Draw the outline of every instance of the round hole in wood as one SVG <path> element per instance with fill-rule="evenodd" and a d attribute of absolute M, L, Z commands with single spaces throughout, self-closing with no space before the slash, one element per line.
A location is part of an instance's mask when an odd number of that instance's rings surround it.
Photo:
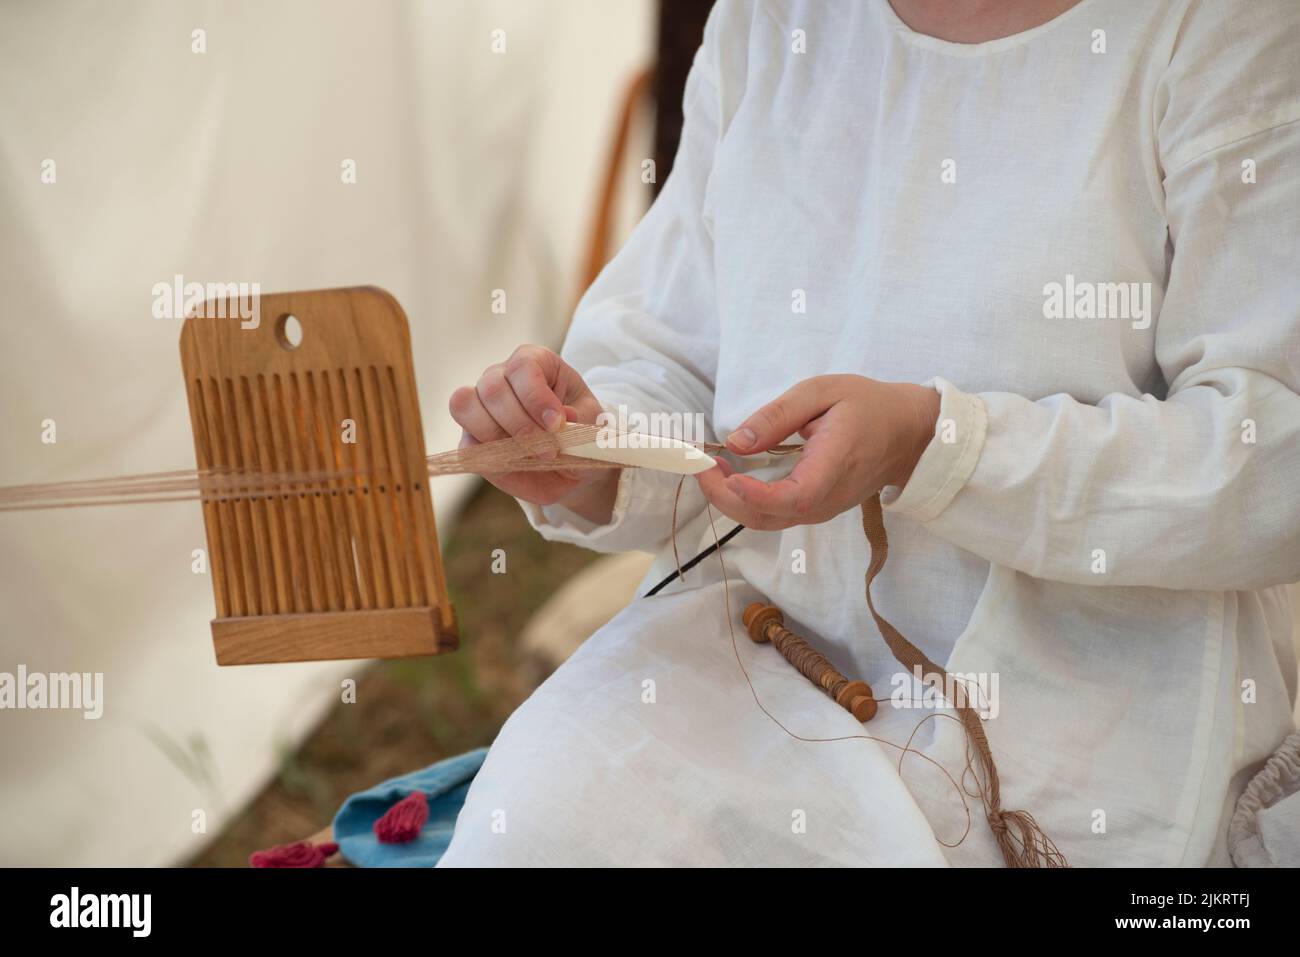
<path fill-rule="evenodd" d="M 300 320 L 291 313 L 280 317 L 275 328 L 276 338 L 282 347 L 289 350 L 297 349 L 303 338 L 303 329 Z"/>

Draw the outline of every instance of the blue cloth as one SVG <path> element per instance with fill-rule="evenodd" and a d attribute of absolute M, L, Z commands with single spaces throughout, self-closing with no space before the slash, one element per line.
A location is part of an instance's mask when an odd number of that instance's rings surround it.
<path fill-rule="evenodd" d="M 433 867 L 445 852 L 450 842 L 456 820 L 473 779 L 483 762 L 488 749 L 481 748 L 436 763 L 418 771 L 394 778 L 351 796 L 344 802 L 333 822 L 334 839 L 349 862 L 359 867 Z M 397 802 L 415 791 L 423 792 L 428 800 L 430 816 L 416 840 L 403 844 L 381 844 L 373 833 L 373 824 Z"/>

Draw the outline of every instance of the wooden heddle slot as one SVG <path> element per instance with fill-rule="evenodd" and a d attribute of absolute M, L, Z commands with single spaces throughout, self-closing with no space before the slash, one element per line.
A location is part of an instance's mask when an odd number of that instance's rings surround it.
<path fill-rule="evenodd" d="M 183 324 L 180 348 L 193 429 L 216 610 L 212 631 L 218 665 L 430 655 L 456 649 L 459 640 L 438 546 L 407 320 L 397 300 L 382 290 L 368 287 L 267 295 L 256 301 L 210 300 Z"/>

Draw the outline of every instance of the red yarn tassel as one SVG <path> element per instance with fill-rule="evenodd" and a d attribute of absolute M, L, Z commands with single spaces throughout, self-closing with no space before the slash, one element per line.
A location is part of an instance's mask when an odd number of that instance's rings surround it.
<path fill-rule="evenodd" d="M 338 851 L 339 844 L 331 842 L 314 845 L 309 842 L 304 841 L 292 844 L 276 846 L 267 850 L 254 852 L 250 857 L 249 863 L 252 868 L 315 868 L 322 867 L 327 859 Z"/>
<path fill-rule="evenodd" d="M 418 791 L 412 793 L 389 809 L 373 826 L 373 830 L 380 843 L 390 844 L 411 842 L 418 836 L 429 815 L 429 808 L 425 795 Z"/>

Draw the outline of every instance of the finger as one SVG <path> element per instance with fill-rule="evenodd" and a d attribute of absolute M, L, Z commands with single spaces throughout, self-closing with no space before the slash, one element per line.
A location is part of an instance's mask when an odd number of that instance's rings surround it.
<path fill-rule="evenodd" d="M 508 437 L 504 431 L 483 405 L 474 387 L 461 387 L 454 391 L 449 400 L 449 410 L 453 418 L 476 443 L 486 442 Z"/>
<path fill-rule="evenodd" d="M 576 421 L 582 424 L 593 425 L 597 423 L 601 415 L 606 411 L 593 394 L 588 393 L 586 396 L 575 398 L 568 407 L 574 408 L 576 415 Z"/>
<path fill-rule="evenodd" d="M 748 417 L 727 439 L 727 445 L 734 451 L 742 454 L 760 452 L 780 444 L 788 437 L 802 429 L 809 421 L 823 414 L 834 404 L 834 398 L 826 384 L 818 379 L 810 379 L 796 385 Z"/>
<path fill-rule="evenodd" d="M 777 516 L 765 515 L 739 497 L 729 486 L 727 476 L 719 469 L 710 469 L 695 476 L 704 495 L 711 505 L 728 517 L 750 528 L 758 530 L 779 530 L 792 526 L 796 522 Z"/>
<path fill-rule="evenodd" d="M 516 350 L 515 355 L 504 365 L 505 378 L 527 414 L 540 426 L 549 431 L 559 430 L 565 423 L 564 405 L 556 394 L 543 367 L 533 355 Z"/>
<path fill-rule="evenodd" d="M 526 411 L 507 379 L 502 365 L 488 367 L 475 387 L 480 401 L 492 417 L 507 434 L 517 437 L 532 434 L 541 429 Z"/>
<path fill-rule="evenodd" d="M 733 474 L 734 470 L 730 464 L 721 457 L 713 458 L 714 466 L 694 475 L 706 495 L 712 490 L 724 487 L 726 478 Z"/>
<path fill-rule="evenodd" d="M 768 515 L 804 520 L 817 513 L 819 507 L 843 475 L 847 451 L 833 440 L 818 441 L 819 436 L 808 442 L 790 473 L 784 478 L 768 483 L 746 475 L 737 475 L 728 480 L 727 485 L 739 498 L 759 511 Z"/>
<path fill-rule="evenodd" d="M 552 504 L 571 492 L 584 476 L 564 471 L 545 473 L 515 471 L 483 474 L 483 478 L 509 495 L 542 505 Z M 482 403 L 474 387 L 463 387 L 454 391 L 449 400 L 449 408 L 453 417 L 464 430 L 457 448 L 464 449 L 474 447 L 484 442 L 507 438 L 507 434 Z"/>
<path fill-rule="evenodd" d="M 575 407 L 579 413 L 577 421 L 587 424 L 594 424 L 602 409 L 599 403 L 581 375 L 552 350 L 533 345 L 523 345 L 516 349 L 507 363 L 508 368 L 512 363 L 531 363 L 536 365 L 548 387 L 561 404 Z"/>
<path fill-rule="evenodd" d="M 726 479 L 734 474 L 734 470 L 725 459 L 718 457 L 714 459 L 715 467 L 695 474 L 694 477 L 706 498 L 712 503 L 726 487 Z"/>
<path fill-rule="evenodd" d="M 604 410 L 586 382 L 578 372 L 557 357 L 558 365 L 553 389 L 564 403 L 575 408 L 579 413 L 579 421 L 585 424 L 594 424 L 597 418 Z"/>
<path fill-rule="evenodd" d="M 572 470 L 566 469 L 557 473 L 578 482 L 590 476 L 584 475 L 582 471 L 575 469 Z M 566 420 L 566 424 L 578 422 L 578 411 L 569 405 L 563 406 Z"/>

